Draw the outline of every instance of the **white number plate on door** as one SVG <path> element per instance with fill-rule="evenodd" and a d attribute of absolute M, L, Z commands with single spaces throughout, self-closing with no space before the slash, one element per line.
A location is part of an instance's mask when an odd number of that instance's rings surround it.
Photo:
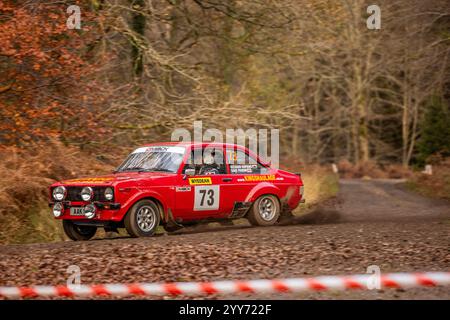
<path fill-rule="evenodd" d="M 220 195 L 220 185 L 209 185 L 207 186 L 195 186 L 194 211 L 211 210 L 215 210 L 219 209 Z"/>

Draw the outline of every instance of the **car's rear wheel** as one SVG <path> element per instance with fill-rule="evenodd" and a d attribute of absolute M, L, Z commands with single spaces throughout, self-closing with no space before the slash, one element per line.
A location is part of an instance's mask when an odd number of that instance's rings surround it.
<path fill-rule="evenodd" d="M 70 220 L 63 220 L 63 227 L 64 231 L 68 238 L 75 241 L 83 241 L 91 239 L 95 234 L 97 230 L 97 227 L 93 226 L 84 226 L 78 225 L 73 222 Z"/>
<path fill-rule="evenodd" d="M 136 237 L 147 237 L 152 236 L 155 232 L 160 222 L 160 210 L 158 205 L 154 201 L 148 200 L 141 200 L 134 205 L 130 210 L 125 217 L 124 221 L 125 227 L 127 231 L 131 236 Z"/>
<path fill-rule="evenodd" d="M 269 226 L 273 225 L 278 221 L 280 214 L 280 203 L 277 197 L 273 195 L 267 194 L 259 197 L 253 204 L 247 216 L 248 219 L 251 224 L 257 226 Z"/>

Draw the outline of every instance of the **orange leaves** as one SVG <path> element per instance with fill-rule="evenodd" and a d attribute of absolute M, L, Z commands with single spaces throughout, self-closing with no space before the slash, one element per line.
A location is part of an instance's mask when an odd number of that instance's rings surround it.
<path fill-rule="evenodd" d="M 83 32 L 72 32 L 66 28 L 66 6 L 62 4 L 31 2 L 27 7 L 12 1 L 0 1 L 0 30 L 0 88 L 9 88 L 0 92 L 0 144 L 20 144 L 21 145 L 44 138 L 64 135 L 69 138 L 78 139 L 81 126 L 90 131 L 95 129 L 85 127 L 92 124 L 84 120 L 91 118 L 89 113 L 95 113 L 94 109 L 86 110 L 81 98 L 85 93 L 84 77 L 97 69 L 84 57 L 85 48 L 95 35 L 83 30 Z M 91 25 L 95 27 L 95 20 Z"/>

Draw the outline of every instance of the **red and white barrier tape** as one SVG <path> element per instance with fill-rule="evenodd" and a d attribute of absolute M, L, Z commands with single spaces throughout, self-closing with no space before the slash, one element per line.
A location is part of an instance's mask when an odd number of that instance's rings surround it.
<path fill-rule="evenodd" d="M 91 285 L 11 287 L 0 287 L 0 297 L 13 298 L 25 297 L 54 296 L 66 297 L 79 296 L 92 296 L 107 295 L 118 296 L 141 295 L 155 296 L 168 295 L 174 296 L 181 295 L 201 295 L 247 293 L 274 293 L 358 289 L 369 289 L 368 284 L 374 284 L 374 275 L 365 274 L 361 275 L 337 276 L 324 276 L 308 278 L 298 278 L 271 280 L 229 281 L 203 282 L 155 283 L 127 284 L 113 284 Z M 396 273 L 381 275 L 380 282 L 381 288 L 398 288 L 431 287 L 442 285 L 450 285 L 450 272 L 427 272 L 423 273 Z"/>

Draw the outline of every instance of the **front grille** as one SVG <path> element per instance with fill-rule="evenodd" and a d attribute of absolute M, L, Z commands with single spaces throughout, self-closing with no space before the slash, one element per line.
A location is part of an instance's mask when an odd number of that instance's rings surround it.
<path fill-rule="evenodd" d="M 81 192 L 83 188 L 84 187 L 66 187 L 67 189 L 67 195 L 65 200 L 68 201 L 83 201 L 81 197 Z M 109 201 L 105 199 L 104 192 L 106 188 L 107 187 L 92 187 L 94 192 L 94 196 L 92 201 Z"/>

